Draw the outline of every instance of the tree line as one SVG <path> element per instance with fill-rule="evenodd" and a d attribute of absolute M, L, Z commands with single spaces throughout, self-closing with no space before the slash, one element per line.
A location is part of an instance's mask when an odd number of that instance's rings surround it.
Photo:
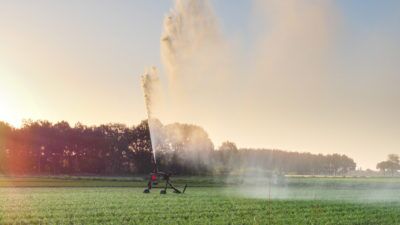
<path fill-rule="evenodd" d="M 245 173 L 264 171 L 284 174 L 339 175 L 355 170 L 356 166 L 354 160 L 344 155 L 335 154 L 327 155 L 263 149 L 238 149 L 233 142 L 226 142 L 216 149 L 205 129 L 195 125 L 177 123 L 164 125 L 159 122 L 149 124 L 152 126 L 153 147 L 150 138 L 149 125 L 146 119 L 138 125 L 130 127 L 123 124 L 108 124 L 96 126 L 87 126 L 80 123 L 73 126 L 64 121 L 55 123 L 40 120 L 36 121 L 28 120 L 19 128 L 15 128 L 4 122 L 0 122 L 0 174 L 29 174 L 58 175 L 62 174 L 69 175 L 87 174 L 96 175 L 137 175 L 146 174 L 152 171 L 152 147 L 156 153 L 156 160 L 160 169 L 182 175 L 199 175 Z"/>
<path fill-rule="evenodd" d="M 387 160 L 385 161 L 379 162 L 376 166 L 376 168 L 382 172 L 383 172 L 384 175 L 391 174 L 389 175 L 393 175 L 396 173 L 400 170 L 400 156 L 396 154 L 389 154 Z"/>

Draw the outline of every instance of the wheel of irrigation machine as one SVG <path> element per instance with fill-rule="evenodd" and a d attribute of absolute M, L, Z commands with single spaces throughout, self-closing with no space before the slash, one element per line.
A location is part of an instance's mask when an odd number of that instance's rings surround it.
<path fill-rule="evenodd" d="M 162 190 L 161 189 L 160 194 L 166 194 L 167 193 L 166 190 Z"/>

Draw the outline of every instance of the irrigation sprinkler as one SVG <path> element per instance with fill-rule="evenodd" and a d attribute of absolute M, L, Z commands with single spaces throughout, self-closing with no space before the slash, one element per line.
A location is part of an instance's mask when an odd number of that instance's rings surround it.
<path fill-rule="evenodd" d="M 160 179 L 165 181 L 165 187 L 161 189 L 160 194 L 165 194 L 167 193 L 167 189 L 170 188 L 172 189 L 174 193 L 178 194 L 182 194 L 185 193 L 187 187 L 187 183 L 184 187 L 182 191 L 175 187 L 172 183 L 170 177 L 171 179 L 172 173 L 170 172 L 164 172 L 158 171 L 157 162 L 156 164 L 155 158 L 154 160 L 152 156 L 153 170 L 150 174 L 149 180 L 147 186 L 147 187 L 144 191 L 144 193 L 150 193 L 150 191 L 153 187 L 158 185 Z"/>
<path fill-rule="evenodd" d="M 145 102 L 146 106 L 148 119 L 147 122 L 150 139 L 151 144 L 150 147 L 152 153 L 151 160 L 153 167 L 152 173 L 151 171 L 150 176 L 147 186 L 143 193 L 149 193 L 152 188 L 157 185 L 159 180 L 164 180 L 165 184 L 164 188 L 160 192 L 160 194 L 166 194 L 168 188 L 172 188 L 173 192 L 178 194 L 185 193 L 187 186 L 186 184 L 182 191 L 177 188 L 172 184 L 171 180 L 172 172 L 165 172 L 159 171 L 156 159 L 155 145 L 154 141 L 152 137 L 152 129 L 151 122 L 153 121 L 152 106 L 153 100 L 154 82 L 158 81 L 155 67 L 151 70 L 142 76 L 142 86 L 144 93 Z"/>

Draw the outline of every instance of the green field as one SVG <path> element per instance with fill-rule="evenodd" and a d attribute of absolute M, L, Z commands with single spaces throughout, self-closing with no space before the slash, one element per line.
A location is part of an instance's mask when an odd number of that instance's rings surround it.
<path fill-rule="evenodd" d="M 141 178 L 93 178 L 71 177 L 35 178 L 10 178 L 2 177 L 0 181 L 0 224 L 297 224 L 360 224 L 384 224 L 393 225 L 400 224 L 400 180 L 395 178 L 288 178 L 281 182 L 259 183 L 253 186 L 248 184 L 237 185 L 231 180 L 227 181 L 221 178 L 191 178 L 187 177 L 176 179 L 177 185 L 190 184 L 186 194 L 178 195 L 170 192 L 166 195 L 160 195 L 157 188 L 150 194 L 142 194 L 144 182 Z"/>

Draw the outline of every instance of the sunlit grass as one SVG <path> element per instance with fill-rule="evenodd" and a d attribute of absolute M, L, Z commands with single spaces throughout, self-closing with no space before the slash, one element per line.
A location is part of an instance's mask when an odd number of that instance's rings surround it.
<path fill-rule="evenodd" d="M 356 201 L 345 201 L 343 198 L 351 198 L 351 194 L 356 197 L 358 190 L 347 189 L 341 199 L 333 198 L 335 187 L 325 188 L 326 198 L 306 199 L 287 198 L 283 199 L 251 198 L 238 194 L 238 187 L 212 184 L 207 187 L 194 187 L 197 183 L 195 178 L 179 178 L 177 185 L 181 186 L 184 182 L 192 184 L 188 189 L 186 194 L 180 195 L 169 193 L 165 195 L 159 195 L 159 189 L 153 189 L 151 194 L 142 194 L 144 182 L 133 180 L 139 178 L 108 178 L 108 182 L 101 178 L 85 179 L 76 177 L 72 181 L 76 187 L 43 187 L 48 184 L 50 180 L 66 185 L 65 179 L 55 178 L 18 178 L 21 183 L 25 179 L 42 184 L 42 187 L 26 188 L 4 187 L 0 189 L 0 224 L 286 224 L 400 224 L 400 201 L 368 201 L 364 202 Z M 316 193 L 320 196 L 324 194 L 324 189 L 307 186 L 302 186 L 291 189 L 299 194 Z M 101 187 L 113 183 L 122 185 L 132 185 L 123 187 Z M 206 181 L 210 184 L 214 178 L 200 178 L 199 180 Z M 80 185 L 84 186 L 91 182 L 92 187 L 77 187 Z M 277 194 L 280 188 L 274 187 L 273 193 Z M 339 197 L 344 190 L 336 192 Z M 8 178 L 2 178 L 3 182 Z"/>

